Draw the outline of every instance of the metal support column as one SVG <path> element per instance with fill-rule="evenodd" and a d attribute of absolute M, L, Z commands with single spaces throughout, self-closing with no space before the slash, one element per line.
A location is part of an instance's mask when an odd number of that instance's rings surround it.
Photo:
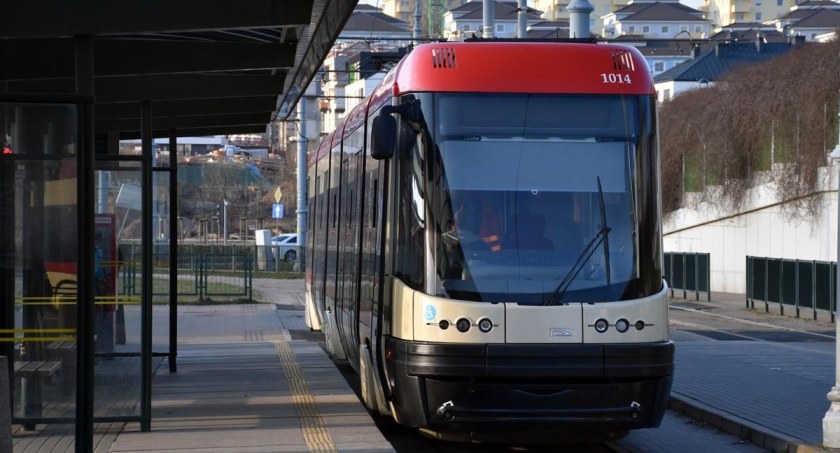
<path fill-rule="evenodd" d="M 79 453 L 93 452 L 94 382 L 95 378 L 94 361 L 94 253 L 94 182 L 94 115 L 92 102 L 81 104 L 80 147 L 77 157 L 77 224 L 78 230 L 77 285 L 77 353 L 75 451 Z M 94 54 L 93 37 L 89 35 L 75 37 L 76 79 L 76 94 L 94 95 Z"/>
<path fill-rule="evenodd" d="M 297 224 L 298 244 L 306 245 L 307 229 L 307 200 L 306 193 L 307 189 L 306 182 L 308 138 L 306 136 L 306 103 L 302 97 L 298 104 L 299 135 L 297 145 Z M 305 247 L 300 247 L 301 253 L 295 263 L 295 268 L 301 271 L 305 271 Z"/>
<path fill-rule="evenodd" d="M 15 209 L 16 201 L 14 196 L 0 197 L 0 300 L 9 301 L 14 300 L 15 290 L 14 238 L 15 234 Z M 0 193 L 11 194 L 15 193 L 14 187 L 16 183 L 14 171 L 14 161 L 10 155 L 0 155 Z M 13 389 L 14 379 L 13 365 L 14 359 L 14 344 L 10 342 L 3 342 L 0 346 L 0 353 L 8 358 L 7 369 L 0 371 L 8 374 L 9 389 Z M 0 304 L 0 328 L 7 329 L 15 329 L 15 308 L 13 303 Z M 0 112 L 0 121 L 5 121 L 4 112 Z"/>
<path fill-rule="evenodd" d="M 169 139 L 169 153 L 170 157 L 169 172 L 170 195 L 169 200 L 169 217 L 170 269 L 169 292 L 170 296 L 169 349 L 168 363 L 170 373 L 177 373 L 177 332 L 178 320 L 177 316 L 178 300 L 178 274 L 177 257 L 178 238 L 177 193 L 178 184 L 177 171 L 177 137 L 175 129 L 171 129 Z"/>
<path fill-rule="evenodd" d="M 494 29 L 495 25 L 494 0 L 483 0 L 483 20 L 482 39 L 491 39 L 495 37 L 495 31 Z"/>
<path fill-rule="evenodd" d="M 796 290 L 795 297 L 795 304 L 796 318 L 800 318 L 800 263 L 798 259 L 795 262 L 795 284 L 794 286 Z"/>
<path fill-rule="evenodd" d="M 700 283 L 699 277 L 700 267 L 700 254 L 695 252 L 694 257 L 694 263 L 695 263 L 694 267 L 695 271 L 694 280 L 695 300 L 699 301 Z"/>
<path fill-rule="evenodd" d="M 142 214 L 141 218 L 142 230 L 142 267 L 141 327 L 141 431 L 146 432 L 151 431 L 152 349 L 152 267 L 153 259 L 152 208 L 153 184 L 152 171 L 153 149 L 151 101 L 141 101 L 141 131 L 142 165 L 141 187 L 142 197 Z"/>
<path fill-rule="evenodd" d="M 783 284 L 784 280 L 784 266 L 785 260 L 780 260 L 780 264 L 779 279 L 778 277 L 779 283 L 779 297 L 780 315 L 784 315 L 784 288 Z"/>
<path fill-rule="evenodd" d="M 769 258 L 765 256 L 764 275 L 764 295 L 765 309 L 765 313 L 769 313 Z"/>

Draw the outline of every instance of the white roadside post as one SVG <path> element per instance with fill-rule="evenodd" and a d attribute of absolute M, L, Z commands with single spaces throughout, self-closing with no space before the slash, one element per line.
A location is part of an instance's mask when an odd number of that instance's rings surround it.
<path fill-rule="evenodd" d="M 827 395 L 827 399 L 832 403 L 823 419 L 823 446 L 830 448 L 840 448 L 840 344 L 837 340 L 840 336 L 840 319 L 835 317 L 836 330 L 835 349 L 835 384 Z M 840 165 L 838 168 L 838 200 L 837 247 L 838 253 L 836 259 L 840 264 Z M 838 144 L 830 155 L 831 161 L 835 164 L 840 164 L 840 138 Z M 840 284 L 840 265 L 838 265 L 837 285 L 835 285 L 835 311 L 837 304 L 840 300 Z M 840 121 L 840 110 L 838 110 L 838 118 Z"/>

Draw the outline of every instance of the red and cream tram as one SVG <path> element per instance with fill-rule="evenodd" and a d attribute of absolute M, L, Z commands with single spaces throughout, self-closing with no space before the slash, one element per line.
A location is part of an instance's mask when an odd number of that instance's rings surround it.
<path fill-rule="evenodd" d="M 309 162 L 308 191 L 309 203 L 306 294 L 311 327 L 323 330 L 330 353 L 348 360 L 361 376 L 363 398 L 367 407 L 431 434 L 480 440 L 537 439 L 539 434 L 620 434 L 630 429 L 659 426 L 672 383 L 674 346 L 668 336 L 668 306 L 662 268 L 659 166 L 655 95 L 649 70 L 640 52 L 627 46 L 586 43 L 490 42 L 420 44 L 386 75 L 380 85 L 323 140 Z"/>

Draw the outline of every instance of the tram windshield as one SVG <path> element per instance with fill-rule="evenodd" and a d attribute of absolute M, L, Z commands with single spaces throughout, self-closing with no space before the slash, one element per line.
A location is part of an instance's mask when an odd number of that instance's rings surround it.
<path fill-rule="evenodd" d="M 430 216 L 435 229 L 433 252 L 439 294 L 458 299 L 497 302 L 514 302 L 533 305 L 620 300 L 629 283 L 637 276 L 637 244 L 635 218 L 635 145 L 639 134 L 636 119 L 640 106 L 636 98 L 624 96 L 511 95 L 440 94 L 436 97 L 435 146 L 430 147 L 431 194 Z"/>

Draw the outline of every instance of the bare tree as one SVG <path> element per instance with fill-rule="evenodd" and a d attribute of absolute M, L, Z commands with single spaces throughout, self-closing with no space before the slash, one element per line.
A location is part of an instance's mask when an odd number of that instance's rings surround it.
<path fill-rule="evenodd" d="M 765 63 L 745 66 L 731 73 L 713 87 L 684 93 L 661 107 L 660 117 L 663 187 L 663 210 L 670 213 L 682 206 L 684 192 L 701 192 L 708 186 L 717 186 L 717 196 L 706 201 L 722 208 L 739 207 L 743 202 L 746 189 L 756 183 L 758 175 L 775 185 L 779 198 L 787 202 L 790 217 L 815 216 L 819 209 L 818 198 L 812 196 L 818 188 L 818 168 L 826 165 L 828 152 L 836 145 L 838 90 L 840 86 L 840 43 L 835 41 L 827 44 L 809 44 Z"/>

